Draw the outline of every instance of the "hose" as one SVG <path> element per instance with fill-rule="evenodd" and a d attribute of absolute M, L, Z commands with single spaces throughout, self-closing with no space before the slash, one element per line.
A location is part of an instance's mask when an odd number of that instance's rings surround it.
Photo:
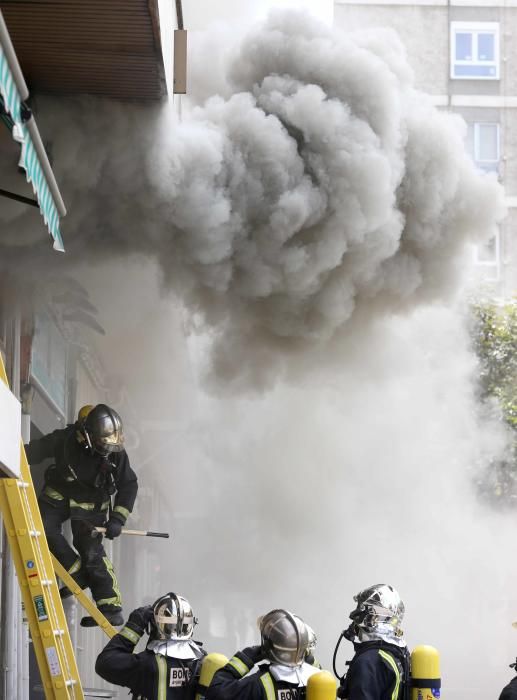
<path fill-rule="evenodd" d="M 333 667 L 334 675 L 338 678 L 341 683 L 346 675 L 346 671 L 343 675 L 339 675 L 336 668 L 336 659 L 339 648 L 341 643 L 343 639 L 346 635 L 346 630 L 343 630 L 340 635 L 336 644 L 333 656 Z"/>

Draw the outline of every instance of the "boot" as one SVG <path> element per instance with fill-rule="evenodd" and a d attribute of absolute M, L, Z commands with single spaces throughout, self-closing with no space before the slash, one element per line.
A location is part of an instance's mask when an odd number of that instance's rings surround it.
<path fill-rule="evenodd" d="M 124 624 L 124 620 L 121 608 L 115 608 L 112 606 L 100 606 L 99 610 L 105 617 L 110 624 L 114 626 L 121 626 Z M 80 620 L 80 625 L 84 627 L 94 627 L 98 624 L 92 616 L 85 616 Z"/>
<path fill-rule="evenodd" d="M 78 569 L 80 570 L 71 575 L 75 582 L 79 585 L 82 590 L 88 588 L 88 583 L 86 575 L 83 569 Z M 59 589 L 59 592 L 61 599 L 66 599 L 73 595 L 72 591 L 65 585 Z"/>

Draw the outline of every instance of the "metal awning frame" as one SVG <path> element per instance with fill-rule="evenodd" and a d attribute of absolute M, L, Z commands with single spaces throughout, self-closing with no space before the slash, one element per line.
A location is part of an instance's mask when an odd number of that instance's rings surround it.
<path fill-rule="evenodd" d="M 61 216 L 67 213 L 35 121 L 31 111 L 25 103 L 30 95 L 19 64 L 3 17 L 0 10 L 0 93 L 6 111 L 12 122 L 12 136 L 21 146 L 21 154 L 19 165 L 25 170 L 27 181 L 31 184 L 47 228 L 54 241 L 53 246 L 55 250 L 64 251 L 59 222 Z"/>

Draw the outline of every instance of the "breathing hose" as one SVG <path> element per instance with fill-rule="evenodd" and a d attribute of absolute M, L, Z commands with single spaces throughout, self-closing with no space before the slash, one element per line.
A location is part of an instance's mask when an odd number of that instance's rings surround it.
<path fill-rule="evenodd" d="M 342 641 L 346 636 L 346 630 L 343 630 L 340 635 L 336 644 L 333 656 L 333 667 L 334 675 L 338 678 L 341 683 L 346 674 L 346 671 L 342 676 L 337 672 L 336 665 L 336 660 L 338 651 Z"/>

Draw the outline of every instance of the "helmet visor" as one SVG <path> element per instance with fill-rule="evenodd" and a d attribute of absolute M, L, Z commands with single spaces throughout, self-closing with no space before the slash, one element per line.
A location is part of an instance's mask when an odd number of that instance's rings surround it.
<path fill-rule="evenodd" d="M 95 441 L 95 446 L 98 451 L 105 454 L 120 452 L 124 449 L 124 435 L 122 427 L 116 429 L 109 435 L 98 436 Z"/>

